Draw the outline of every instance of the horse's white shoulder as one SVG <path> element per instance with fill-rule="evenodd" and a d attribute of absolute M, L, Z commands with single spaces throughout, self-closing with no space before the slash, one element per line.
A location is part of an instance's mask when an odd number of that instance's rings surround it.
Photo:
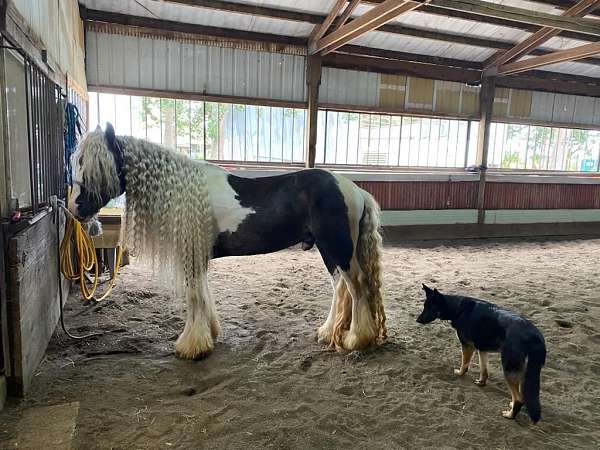
<path fill-rule="evenodd" d="M 229 172 L 214 164 L 205 163 L 205 168 L 210 199 L 217 224 L 219 232 L 235 232 L 247 216 L 256 212 L 251 208 L 242 207 L 240 203 L 236 198 L 236 193 L 228 182 L 228 178 Z"/>

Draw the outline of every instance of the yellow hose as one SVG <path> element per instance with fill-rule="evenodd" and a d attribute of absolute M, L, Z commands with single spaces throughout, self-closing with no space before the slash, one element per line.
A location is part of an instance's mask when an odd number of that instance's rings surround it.
<path fill-rule="evenodd" d="M 60 246 L 60 264 L 62 274 L 68 279 L 74 282 L 79 282 L 82 295 L 87 300 L 93 299 L 96 301 L 102 301 L 108 296 L 114 287 L 116 278 L 121 264 L 122 254 L 122 247 L 118 245 L 117 258 L 114 272 L 110 280 L 110 284 L 108 290 L 99 298 L 94 297 L 98 284 L 100 270 L 93 241 L 84 229 L 79 221 L 75 219 L 69 211 L 63 207 L 66 213 L 67 221 L 64 236 Z M 91 288 L 87 285 L 86 272 L 94 272 L 93 280 Z M 77 258 L 77 268 L 74 267 L 72 250 L 74 247 Z M 73 241 L 74 245 L 70 245 Z"/>

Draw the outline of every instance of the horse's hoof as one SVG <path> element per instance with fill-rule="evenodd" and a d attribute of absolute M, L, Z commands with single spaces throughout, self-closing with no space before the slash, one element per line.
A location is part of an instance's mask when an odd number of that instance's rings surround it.
<path fill-rule="evenodd" d="M 208 357 L 209 356 L 211 352 L 204 352 L 198 353 L 193 356 L 189 354 L 183 354 L 179 352 L 176 351 L 175 354 L 177 358 L 185 360 L 193 361 L 197 361 L 202 360 Z"/>
<path fill-rule="evenodd" d="M 188 360 L 196 360 L 204 358 L 212 352 L 214 348 L 214 342 L 212 338 L 206 337 L 203 339 L 195 339 L 194 341 L 190 341 L 190 339 L 182 339 L 181 336 L 175 346 L 175 352 L 177 357 Z"/>
<path fill-rule="evenodd" d="M 344 335 L 342 339 L 343 348 L 348 351 L 362 350 L 370 346 L 374 341 L 374 339 L 370 339 L 369 336 L 361 336 L 348 330 Z"/>
<path fill-rule="evenodd" d="M 197 351 L 199 350 L 191 351 L 185 351 L 175 350 L 175 354 L 178 358 L 186 360 L 194 360 L 196 361 L 204 359 L 209 356 L 212 352 L 212 350 L 206 351 Z"/>
<path fill-rule="evenodd" d="M 331 330 L 327 327 L 323 326 L 322 326 L 317 330 L 316 337 L 318 344 L 323 345 L 330 345 L 332 338 L 332 334 Z"/>

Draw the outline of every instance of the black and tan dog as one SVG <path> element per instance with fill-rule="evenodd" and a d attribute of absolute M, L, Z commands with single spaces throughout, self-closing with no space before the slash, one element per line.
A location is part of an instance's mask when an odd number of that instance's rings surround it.
<path fill-rule="evenodd" d="M 531 322 L 512 312 L 500 308 L 486 301 L 468 297 L 442 294 L 436 289 L 431 289 L 423 284 L 426 297 L 423 311 L 417 319 L 417 323 L 426 324 L 438 319 L 451 321 L 451 325 L 455 329 L 462 347 L 462 358 L 461 367 L 455 370 L 456 375 L 463 375 L 467 372 L 474 350 L 478 349 L 480 365 L 480 377 L 474 382 L 480 386 L 485 386 L 488 377 L 487 360 L 487 352 L 500 352 L 502 365 L 506 382 L 511 392 L 512 400 L 507 411 L 502 414 L 505 418 L 514 419 L 525 403 L 528 413 L 534 423 L 541 419 L 541 408 L 539 397 L 541 369 L 545 363 L 546 351 L 544 338 L 542 334 Z"/>

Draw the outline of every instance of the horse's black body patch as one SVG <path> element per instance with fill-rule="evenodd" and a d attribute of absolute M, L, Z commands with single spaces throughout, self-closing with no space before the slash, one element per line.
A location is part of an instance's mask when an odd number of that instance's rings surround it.
<path fill-rule="evenodd" d="M 234 232 L 223 232 L 218 235 L 213 251 L 213 257 L 237 256 L 269 253 L 284 249 L 302 242 L 305 250 L 316 244 L 330 273 L 333 273 L 338 266 L 343 270 L 349 270 L 353 250 L 353 246 L 348 215 L 348 209 L 335 177 L 328 172 L 316 168 L 278 176 L 254 178 L 244 178 L 228 174 L 228 182 L 236 194 L 236 198 L 242 207 L 251 208 L 254 212 L 249 214 Z"/>

